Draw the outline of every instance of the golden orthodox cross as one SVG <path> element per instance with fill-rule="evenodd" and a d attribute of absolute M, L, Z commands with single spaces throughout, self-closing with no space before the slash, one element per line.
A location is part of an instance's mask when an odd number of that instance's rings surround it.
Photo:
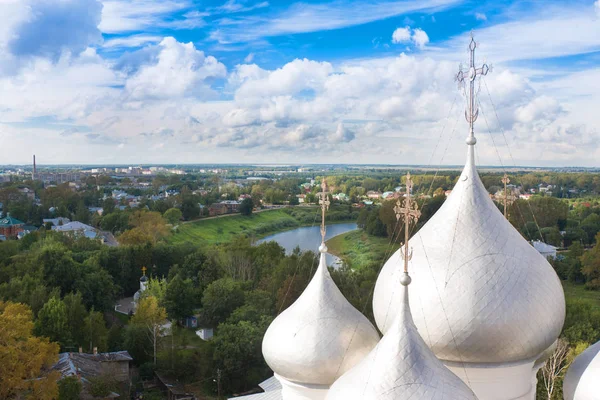
<path fill-rule="evenodd" d="M 327 184 L 325 178 L 323 178 L 321 186 L 322 191 L 317 194 L 319 198 L 319 204 L 321 205 L 322 215 L 321 231 L 322 239 L 322 243 L 325 243 L 325 236 L 326 232 L 325 221 L 325 216 L 330 204 L 329 195 Z"/>
<path fill-rule="evenodd" d="M 408 274 L 408 263 L 412 256 L 412 250 L 409 254 L 409 249 L 408 245 L 409 239 L 409 228 L 411 223 L 416 223 L 421 215 L 421 211 L 419 211 L 417 203 L 412 201 L 411 192 L 413 186 L 413 182 L 409 173 L 408 172 L 406 182 L 406 196 L 403 208 L 399 198 L 397 202 L 394 211 L 399 222 L 401 218 L 404 222 L 405 228 L 404 249 L 404 253 L 401 253 L 402 257 L 404 260 L 404 272 Z"/>
<path fill-rule="evenodd" d="M 144 265 L 141 269 L 143 273 L 143 276 L 147 275 L 146 274 L 147 269 Z"/>

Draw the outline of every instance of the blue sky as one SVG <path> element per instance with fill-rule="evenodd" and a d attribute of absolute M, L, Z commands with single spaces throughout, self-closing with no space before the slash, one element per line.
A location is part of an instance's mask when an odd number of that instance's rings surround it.
<path fill-rule="evenodd" d="M 480 99 L 483 117 L 478 123 L 480 163 L 494 165 L 515 163 L 550 166 L 571 165 L 598 166 L 600 136 L 597 109 L 600 104 L 600 1 L 588 0 L 565 1 L 355 0 L 313 1 L 236 0 L 222 1 L 174 0 L 0 0 L 0 123 L 0 139 L 6 155 L 5 163 L 27 163 L 34 151 L 42 163 L 144 163 L 261 162 L 294 163 L 335 162 L 342 163 L 457 164 L 464 158 L 464 102 L 453 79 L 459 62 L 467 60 L 466 48 L 471 30 L 479 43 L 478 56 L 496 67 L 483 83 Z"/>

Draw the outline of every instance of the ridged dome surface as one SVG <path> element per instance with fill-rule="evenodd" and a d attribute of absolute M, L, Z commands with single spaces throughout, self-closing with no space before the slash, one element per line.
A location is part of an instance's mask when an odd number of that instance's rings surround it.
<path fill-rule="evenodd" d="M 563 383 L 563 392 L 564 400 L 596 400 L 600 399 L 600 341 L 587 349 L 575 359 L 569 368 Z"/>
<path fill-rule="evenodd" d="M 555 342 L 561 331 L 565 315 L 564 293 L 559 279 L 547 260 L 534 249 L 504 217 L 492 201 L 480 179 L 474 163 L 474 146 L 469 146 L 468 161 L 455 187 L 440 209 L 411 240 L 414 284 L 413 311 L 414 321 L 424 339 L 439 359 L 455 362 L 484 363 L 507 363 L 534 359 Z M 401 248 L 387 261 L 377 280 L 373 302 L 375 319 L 380 329 L 385 335 L 398 311 L 400 293 L 396 286 L 401 273 Z"/>
<path fill-rule="evenodd" d="M 275 319 L 269 327 L 263 339 L 263 355 L 267 363 L 276 374 L 290 381 L 309 384 L 330 385 L 339 377 L 366 356 L 379 342 L 380 336 L 372 324 L 346 300 L 333 281 L 326 266 L 325 252 L 322 252 L 318 269 L 306 289 L 298 299 Z"/>
<path fill-rule="evenodd" d="M 407 287 L 403 286 L 397 289 L 402 302 L 398 305 L 399 309 L 394 322 L 377 346 L 370 352 L 368 356 L 334 383 L 328 393 L 326 400 L 474 400 L 477 398 L 465 383 L 442 364 L 435 356 L 423 340 L 414 324 L 410 311 Z"/>

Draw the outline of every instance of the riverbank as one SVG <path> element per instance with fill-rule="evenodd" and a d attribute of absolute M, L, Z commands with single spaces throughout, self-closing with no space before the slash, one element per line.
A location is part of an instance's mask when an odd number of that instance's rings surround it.
<path fill-rule="evenodd" d="M 305 226 L 312 226 L 320 223 L 320 209 L 316 207 L 295 207 L 282 209 L 264 211 L 247 216 L 238 214 L 223 218 L 215 218 L 199 220 L 185 224 L 180 225 L 174 233 L 166 239 L 168 243 L 176 244 L 186 242 L 209 244 L 214 244 L 228 242 L 241 235 L 258 240 L 268 236 Z M 335 220 L 328 219 L 326 224 L 334 224 L 351 222 L 355 221 L 354 214 L 339 211 L 330 214 Z"/>
<path fill-rule="evenodd" d="M 353 268 L 358 269 L 374 265 L 378 267 L 382 266 L 385 258 L 391 256 L 400 246 L 396 243 L 390 245 L 389 238 L 372 236 L 360 229 L 336 236 L 326 242 L 330 253 L 340 258 L 345 263 Z"/>

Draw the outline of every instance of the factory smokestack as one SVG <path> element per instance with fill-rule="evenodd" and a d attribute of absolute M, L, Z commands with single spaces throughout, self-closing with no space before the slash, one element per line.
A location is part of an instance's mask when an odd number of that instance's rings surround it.
<path fill-rule="evenodd" d="M 37 175 L 36 162 L 36 157 L 37 156 L 33 155 L 33 165 L 32 180 L 35 180 Z"/>

